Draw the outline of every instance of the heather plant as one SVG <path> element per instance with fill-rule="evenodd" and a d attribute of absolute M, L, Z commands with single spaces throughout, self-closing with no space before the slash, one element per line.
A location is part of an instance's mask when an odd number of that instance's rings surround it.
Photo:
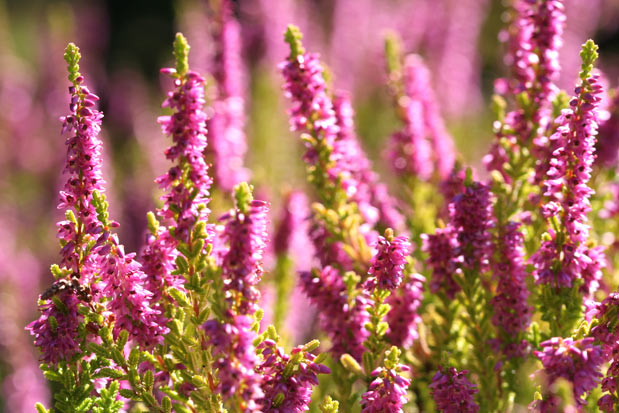
<path fill-rule="evenodd" d="M 244 164 L 248 148 L 245 110 L 249 105 L 242 83 L 241 28 L 231 1 L 223 0 L 213 7 L 214 73 L 198 73 L 190 68 L 188 40 L 178 32 L 173 43 L 174 67 L 161 69 L 167 88 L 158 123 L 170 146 L 161 154 L 168 170 L 153 181 L 160 194 L 156 207 L 146 215 L 147 229 L 138 252 L 131 252 L 121 243 L 120 224 L 112 218 L 104 181 L 102 129 L 106 128 L 98 97 L 80 72 L 80 49 L 71 42 L 63 54 L 68 67 L 69 113 L 61 118 L 66 150 L 59 206 L 65 217 L 56 224 L 60 258 L 50 269 L 54 281 L 38 296 L 39 317 L 26 327 L 39 351 L 40 369 L 52 386 L 53 404 L 36 403 L 37 412 L 378 412 L 507 412 L 525 409 L 542 412 L 585 411 L 619 412 L 619 293 L 613 292 L 617 220 L 617 90 L 609 94 L 597 65 L 598 46 L 590 39 L 580 47 L 581 70 L 573 90 L 559 90 L 559 55 L 566 18 L 561 0 L 515 0 L 502 36 L 508 74 L 494 83 L 492 141 L 478 169 L 462 160 L 443 119 L 433 71 L 421 55 L 404 53 L 405 44 L 394 31 L 384 37 L 385 92 L 392 97 L 393 126 L 379 157 L 370 156 L 359 131 L 350 91 L 341 90 L 318 53 L 308 50 L 299 27 L 289 24 L 281 41 L 288 49 L 275 71 L 280 74 L 292 134 L 298 141 L 309 186 L 287 191 L 274 219 L 269 201 L 257 199 L 270 192 L 246 181 L 254 176 Z M 307 326 L 289 325 L 301 311 L 316 316 Z M 380 175 L 380 155 L 390 165 Z M 295 294 L 303 294 L 307 301 L 300 304 Z"/>

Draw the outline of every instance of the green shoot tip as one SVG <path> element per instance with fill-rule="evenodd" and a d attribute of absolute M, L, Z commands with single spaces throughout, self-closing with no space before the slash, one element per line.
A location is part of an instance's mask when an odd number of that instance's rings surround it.
<path fill-rule="evenodd" d="M 190 47 L 186 39 L 182 33 L 177 33 L 173 44 L 174 48 L 174 54 L 176 61 L 176 71 L 179 76 L 184 76 L 187 72 L 189 68 L 188 61 L 188 56 Z"/>
<path fill-rule="evenodd" d="M 300 55 L 304 54 L 305 50 L 302 44 L 302 40 L 303 36 L 300 30 L 297 26 L 293 25 L 288 25 L 284 37 L 285 41 L 289 44 L 290 48 L 290 59 L 293 60 L 297 58 Z"/>

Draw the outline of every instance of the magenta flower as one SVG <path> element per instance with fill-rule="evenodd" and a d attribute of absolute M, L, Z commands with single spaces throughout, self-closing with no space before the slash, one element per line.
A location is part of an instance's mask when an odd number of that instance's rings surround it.
<path fill-rule="evenodd" d="M 403 412 L 402 406 L 408 402 L 407 392 L 410 381 L 402 376 L 401 373 L 411 370 L 407 365 L 398 364 L 392 368 L 379 367 L 370 374 L 374 379 L 370 384 L 367 391 L 362 395 L 361 406 L 362 406 L 361 413 Z"/>
<path fill-rule="evenodd" d="M 370 261 L 370 267 L 368 274 L 374 278 L 377 283 L 379 288 L 383 289 L 394 290 L 401 284 L 404 275 L 403 272 L 406 262 L 406 257 L 412 252 L 412 246 L 406 237 L 402 236 L 393 238 L 393 231 L 388 234 L 389 230 L 386 233 L 387 238 L 380 236 L 374 247 L 377 251 Z"/>
<path fill-rule="evenodd" d="M 417 326 L 421 321 L 421 317 L 419 311 L 423 298 L 423 287 L 425 282 L 425 278 L 419 274 L 411 274 L 408 279 L 404 281 L 400 288 L 393 291 L 386 301 L 391 307 L 386 317 L 389 328 L 386 335 L 390 344 L 407 349 L 412 346 L 413 342 L 419 338 Z"/>
<path fill-rule="evenodd" d="M 259 292 L 256 287 L 261 278 L 263 272 L 262 263 L 264 252 L 267 244 L 268 204 L 263 201 L 254 200 L 250 204 L 248 209 L 245 213 L 237 209 L 232 211 L 220 218 L 225 224 L 222 240 L 230 244 L 222 259 L 222 276 L 224 280 L 224 289 L 239 295 L 239 297 L 230 297 L 230 304 L 236 314 L 243 315 L 253 315 L 257 309 Z"/>
<path fill-rule="evenodd" d="M 556 337 L 541 343 L 542 351 L 534 351 L 535 355 L 539 358 L 542 363 L 549 385 L 553 383 L 559 378 L 565 379 L 572 383 L 574 399 L 581 405 L 587 403 L 580 397 L 596 387 L 601 377 L 600 368 L 604 361 L 604 355 L 601 347 L 593 344 L 594 339 L 589 337 L 574 341 L 570 338 Z"/>
<path fill-rule="evenodd" d="M 259 363 L 253 344 L 256 334 L 250 328 L 253 322 L 253 318 L 243 315 L 232 316 L 229 321 L 222 323 L 216 320 L 209 320 L 202 326 L 208 338 L 207 343 L 212 346 L 212 353 L 214 360 L 213 367 L 218 369 L 218 377 L 220 381 L 217 389 L 222 395 L 225 400 L 236 397 L 244 401 L 246 411 L 256 411 L 260 409 L 259 401 L 265 396 L 261 388 L 262 376 L 255 371 Z"/>
<path fill-rule="evenodd" d="M 474 401 L 474 396 L 478 391 L 476 387 L 466 377 L 468 371 L 464 370 L 459 372 L 453 367 L 445 369 L 439 366 L 439 370 L 435 374 L 429 387 L 438 411 L 444 413 L 479 412 L 479 407 Z"/>
<path fill-rule="evenodd" d="M 48 364 L 55 365 L 61 360 L 69 361 L 72 357 L 80 352 L 80 339 L 78 336 L 78 329 L 80 322 L 83 318 L 77 311 L 78 299 L 73 291 L 69 290 L 56 296 L 60 306 L 53 301 L 47 300 L 45 304 L 38 307 L 41 315 L 38 319 L 30 323 L 26 328 L 35 338 L 35 346 L 41 349 L 41 361 Z"/>
<path fill-rule="evenodd" d="M 501 338 L 508 357 L 518 356 L 520 354 L 508 354 L 510 349 L 521 350 L 520 341 L 521 335 L 526 331 L 531 319 L 532 309 L 527 302 L 529 292 L 526 283 L 527 274 L 524 263 L 524 237 L 521 231 L 519 223 L 509 222 L 501 231 L 500 237 L 497 243 L 497 259 L 492 262 L 493 276 L 498 280 L 496 294 L 491 301 L 494 310 L 492 321 L 505 335 Z M 515 342 L 516 346 L 509 346 Z"/>
<path fill-rule="evenodd" d="M 455 196 L 449 207 L 450 211 L 450 223 L 453 227 L 458 244 L 457 251 L 463 268 L 484 272 L 489 269 L 489 263 L 492 252 L 491 236 L 489 231 L 492 226 L 492 208 L 489 188 L 485 185 L 474 181 L 470 186 L 465 186 L 464 192 Z"/>
<path fill-rule="evenodd" d="M 458 244 L 455 233 L 452 227 L 449 226 L 445 228 L 437 228 L 434 234 L 430 235 L 426 234 L 422 235 L 424 251 L 428 254 L 427 264 L 432 270 L 432 276 L 430 282 L 430 291 L 433 293 L 443 292 L 448 298 L 453 299 L 461 288 L 454 279 L 454 276 L 458 270 L 457 253 L 457 248 Z"/>
<path fill-rule="evenodd" d="M 300 54 L 279 65 L 285 80 L 284 88 L 286 96 L 292 100 L 292 106 L 289 112 L 291 127 L 294 130 L 312 133 L 324 140 L 326 144 L 333 147 L 336 140 L 339 129 L 332 102 L 327 93 L 326 83 L 323 76 L 323 69 L 317 54 Z M 304 158 L 310 165 L 315 165 L 318 161 L 316 154 L 309 146 Z"/>
<path fill-rule="evenodd" d="M 155 345 L 163 343 L 163 336 L 170 331 L 166 326 L 167 320 L 158 307 L 153 304 L 153 293 L 145 288 L 146 277 L 139 263 L 134 260 L 135 253 L 125 254 L 123 246 L 119 245 L 116 235 L 110 235 L 113 246 L 108 256 L 104 258 L 101 267 L 101 296 L 111 298 L 106 308 L 113 313 L 115 317 L 113 333 L 117 337 L 121 330 L 126 330 L 130 335 L 142 348 L 149 349 Z"/>
<path fill-rule="evenodd" d="M 164 132 L 171 136 L 174 144 L 165 151 L 166 158 L 177 163 L 165 174 L 155 180 L 166 193 L 162 198 L 164 205 L 158 215 L 174 227 L 174 236 L 178 241 L 188 242 L 191 230 L 198 221 L 206 221 L 210 211 L 208 207 L 211 179 L 208 174 L 208 168 L 203 156 L 207 143 L 206 115 L 203 109 L 204 103 L 204 80 L 199 74 L 190 71 L 174 80 L 175 89 L 169 92 L 163 106 L 176 110 L 172 116 L 161 116 L 158 120 Z M 176 70 L 171 69 L 162 69 L 162 73 L 166 73 L 175 76 Z"/>
<path fill-rule="evenodd" d="M 267 339 L 257 347 L 264 359 L 257 369 L 264 379 L 262 386 L 264 397 L 260 402 L 265 413 L 303 412 L 308 411 L 314 386 L 319 385 L 317 374 L 327 374 L 331 371 L 324 365 L 315 363 L 316 356 L 306 351 L 301 347 L 294 348 L 288 356 L 282 348 L 277 346 L 273 340 Z"/>
<path fill-rule="evenodd" d="M 369 315 L 366 310 L 369 300 L 363 296 L 357 296 L 349 303 L 345 286 L 341 276 L 333 267 L 328 266 L 319 271 L 300 273 L 301 286 L 313 305 L 320 310 L 319 319 L 323 328 L 327 333 L 333 344 L 331 351 L 337 358 L 346 352 L 359 361 L 365 351 L 363 343 L 369 335 L 364 326 L 369 320 Z"/>
<path fill-rule="evenodd" d="M 101 127 L 102 114 L 94 107 L 99 98 L 90 92 L 86 86 L 82 86 L 83 77 L 79 76 L 74 85 L 69 88 L 71 94 L 70 115 L 60 118 L 63 123 L 62 132 L 69 135 L 66 140 L 67 150 L 66 164 L 63 172 L 68 175 L 64 188 L 60 192 L 60 201 L 58 209 L 73 210 L 78 221 L 84 227 L 83 232 L 77 230 L 74 223 L 67 221 L 58 222 L 58 238 L 66 242 L 61 252 L 61 265 L 85 276 L 89 276 L 93 273 L 90 268 L 80 268 L 85 264 L 80 261 L 81 250 L 84 244 L 83 233 L 92 236 L 98 234 L 101 230 L 93 203 L 92 195 L 94 191 L 103 192 L 105 182 L 102 177 L 101 141 L 98 137 Z"/>
<path fill-rule="evenodd" d="M 204 79 L 194 72 L 188 72 L 181 75 L 176 73 L 176 69 L 164 69 L 161 71 L 174 77 L 174 90 L 169 92 L 163 106 L 176 110 L 173 115 L 160 117 L 159 121 L 164 132 L 172 137 L 173 143 L 165 152 L 166 158 L 176 163 L 167 173 L 155 180 L 166 193 L 161 198 L 165 205 L 156 213 L 163 221 L 164 226 L 159 228 L 156 234 L 149 234 L 145 245 L 141 252 L 140 260 L 144 267 L 144 272 L 148 275 L 147 286 L 154 294 L 155 300 L 160 297 L 165 287 L 181 287 L 185 278 L 170 274 L 177 267 L 174 261 L 179 252 L 175 250 L 179 241 L 188 243 L 190 232 L 199 221 L 206 221 L 209 213 L 208 205 L 211 180 L 208 174 L 208 168 L 202 155 L 207 145 L 206 115 L 203 109 L 204 103 Z M 169 230 L 168 226 L 174 229 L 174 237 Z M 207 227 L 207 232 L 211 233 L 213 228 Z"/>
<path fill-rule="evenodd" d="M 551 239 L 544 242 L 538 251 L 530 258 L 535 268 L 534 275 L 538 283 L 544 283 L 561 286 L 571 286 L 574 279 L 583 278 L 583 270 L 587 273 L 583 290 L 589 294 L 599 279 L 599 268 L 594 268 L 590 255 L 600 260 L 601 256 L 598 250 L 589 252 L 587 245 L 590 227 L 587 222 L 587 213 L 591 211 L 589 199 L 594 192 L 587 184 L 591 176 L 592 166 L 595 156 L 595 137 L 597 130 L 598 113 L 597 108 L 600 101 L 601 86 L 598 82 L 598 77 L 589 75 L 575 91 L 577 96 L 570 101 L 570 109 L 565 109 L 555 122 L 559 125 L 550 139 L 555 147 L 547 174 L 548 179 L 544 183 L 544 195 L 549 197 L 551 201 L 544 206 L 543 212 L 546 218 L 557 217 L 561 223 L 563 235 L 560 244 L 558 234 L 550 230 Z M 557 261 L 561 262 L 555 271 Z M 605 264 L 594 264 L 600 266 Z"/>

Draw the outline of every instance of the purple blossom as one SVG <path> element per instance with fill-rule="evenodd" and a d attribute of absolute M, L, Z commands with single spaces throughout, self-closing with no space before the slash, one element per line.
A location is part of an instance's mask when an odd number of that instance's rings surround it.
<path fill-rule="evenodd" d="M 379 367 L 370 374 L 374 379 L 370 384 L 367 391 L 362 395 L 361 404 L 362 406 L 361 413 L 403 412 L 402 406 L 408 402 L 407 392 L 410 381 L 402 376 L 401 373 L 409 371 L 411 369 L 405 365 L 399 364 L 392 368 Z"/>
<path fill-rule="evenodd" d="M 458 372 L 454 367 L 445 369 L 439 366 L 439 370 L 435 374 L 429 387 L 438 411 L 444 413 L 479 412 L 479 407 L 474 401 L 474 396 L 478 391 L 476 387 L 466 377 L 468 370 Z"/>
<path fill-rule="evenodd" d="M 102 177 L 101 141 L 98 137 L 101 127 L 102 114 L 94 108 L 95 103 L 99 98 L 90 92 L 87 87 L 80 84 L 84 80 L 80 77 L 78 82 L 69 88 L 71 94 L 70 115 L 61 118 L 63 134 L 68 134 L 66 141 L 67 151 L 66 164 L 63 172 L 69 176 L 60 194 L 61 201 L 57 209 L 73 210 L 78 221 L 84 228 L 83 233 L 76 228 L 74 224 L 68 221 L 62 221 L 58 223 L 58 238 L 66 242 L 61 252 L 61 266 L 71 269 L 75 272 L 80 273 L 82 262 L 80 262 L 80 251 L 83 246 L 82 234 L 95 235 L 101 230 L 93 203 L 92 195 L 94 191 L 103 192 L 105 182 Z"/>
<path fill-rule="evenodd" d="M 204 80 L 199 74 L 189 71 L 185 75 L 174 79 L 175 90 L 169 92 L 163 106 L 176 110 L 172 116 L 160 116 L 158 121 L 162 126 L 163 132 L 171 136 L 174 144 L 165 151 L 166 159 L 178 163 L 165 174 L 155 180 L 166 193 L 162 198 L 164 205 L 157 213 L 167 223 L 174 227 L 174 235 L 177 240 L 188 243 L 191 230 L 197 222 L 206 220 L 210 211 L 208 207 L 211 179 L 208 174 L 208 168 L 203 156 L 207 143 L 206 115 L 203 109 L 205 103 L 204 94 Z M 177 72 L 173 69 L 163 69 L 162 72 L 173 75 Z M 187 179 L 183 179 L 185 170 L 187 170 Z"/>
<path fill-rule="evenodd" d="M 458 269 L 457 256 L 457 248 L 458 244 L 455 232 L 451 226 L 444 228 L 437 228 L 434 235 L 423 234 L 424 251 L 428 254 L 427 264 L 432 270 L 432 276 L 430 282 L 430 291 L 435 294 L 442 291 L 448 298 L 453 299 L 461 288 L 454 279 L 454 275 Z"/>
<path fill-rule="evenodd" d="M 423 298 L 423 287 L 425 282 L 425 278 L 418 274 L 411 274 L 407 280 L 405 280 L 401 287 L 393 291 L 386 301 L 392 307 L 386 316 L 386 320 L 389 325 L 387 336 L 389 343 L 406 349 L 412 346 L 413 342 L 419 338 L 417 326 L 421 321 L 419 311 Z"/>
<path fill-rule="evenodd" d="M 234 305 L 236 314 L 243 315 L 251 315 L 256 311 L 260 292 L 255 288 L 261 278 L 263 272 L 262 263 L 264 252 L 267 244 L 268 204 L 263 201 L 253 200 L 249 206 L 248 211 L 244 213 L 237 209 L 230 212 L 219 219 L 225 222 L 225 228 L 221 239 L 229 243 L 229 247 L 222 260 L 222 266 L 225 290 L 240 294 L 240 300 L 236 297 L 229 297 Z"/>
<path fill-rule="evenodd" d="M 210 211 L 207 207 L 211 180 L 208 174 L 208 169 L 202 154 L 207 145 L 206 115 L 203 110 L 204 102 L 204 79 L 193 71 L 174 79 L 174 90 L 169 92 L 163 106 L 176 110 L 173 115 L 160 117 L 159 121 L 164 132 L 172 137 L 173 145 L 165 150 L 166 159 L 176 162 L 166 173 L 155 180 L 166 193 L 161 197 L 165 205 L 156 212 L 166 225 L 157 229 L 157 233 L 148 235 L 146 244 L 139 255 L 147 277 L 147 285 L 157 300 L 166 286 L 181 287 L 185 279 L 171 274 L 176 266 L 174 261 L 178 253 L 176 249 L 179 241 L 188 243 L 191 230 L 198 221 L 206 221 Z M 163 69 L 162 73 L 176 75 L 175 69 Z M 174 227 L 174 237 L 172 234 L 166 226 Z M 188 173 L 185 180 L 182 171 L 186 169 Z M 206 232 L 212 232 L 212 228 L 208 228 Z"/>
<path fill-rule="evenodd" d="M 214 69 L 214 76 L 217 83 L 218 95 L 213 105 L 214 113 L 208 123 L 210 144 L 214 153 L 214 163 L 216 184 L 225 191 L 230 191 L 238 184 L 243 181 L 247 181 L 249 177 L 249 171 L 243 167 L 243 159 L 247 150 L 246 139 L 244 129 L 245 118 L 242 82 L 242 67 L 240 25 L 233 15 L 233 3 L 229 0 L 221 2 L 219 28 L 215 36 L 215 40 L 217 47 Z"/>
<path fill-rule="evenodd" d="M 429 180 L 436 169 L 441 179 L 446 179 L 451 172 L 455 161 L 453 142 L 447 131 L 440 115 L 434 94 L 432 89 L 429 71 L 419 56 L 413 55 L 407 57 L 403 70 L 404 94 L 399 100 L 404 126 L 402 130 L 393 135 L 388 152 L 391 161 L 396 171 L 401 174 L 416 176 L 423 180 Z"/>
<path fill-rule="evenodd" d="M 617 331 L 617 325 L 619 321 L 619 292 L 611 292 L 603 301 L 597 304 L 593 311 L 593 318 L 598 322 L 591 328 L 591 335 L 607 346 L 613 346 L 615 342 L 619 341 L 619 331 Z"/>
<path fill-rule="evenodd" d="M 406 264 L 406 257 L 412 252 L 412 246 L 406 237 L 402 236 L 393 238 L 393 232 L 385 238 L 380 235 L 374 247 L 377 250 L 370 262 L 370 267 L 368 274 L 374 278 L 378 284 L 378 287 L 382 289 L 394 290 L 401 284 L 404 275 L 403 271 Z"/>
<path fill-rule="evenodd" d="M 572 383 L 574 399 L 581 405 L 587 403 L 580 397 L 597 386 L 601 376 L 600 369 L 604 361 L 604 355 L 601 347 L 593 344 L 594 339 L 590 337 L 574 341 L 570 338 L 555 337 L 540 344 L 543 351 L 535 351 L 534 353 L 541 361 L 549 384 L 553 383 L 559 378 L 565 379 Z"/>
<path fill-rule="evenodd" d="M 207 321 L 203 326 L 207 339 L 208 344 L 212 346 L 212 354 L 214 359 L 213 367 L 218 369 L 218 377 L 220 381 L 217 389 L 222 395 L 225 400 L 236 397 L 243 401 L 244 405 L 243 411 L 256 411 L 260 409 L 259 401 L 265 396 L 261 388 L 262 376 L 254 371 L 259 364 L 253 343 L 256 335 L 251 328 L 253 320 L 250 316 L 238 315 L 224 323 L 214 320 Z"/>
<path fill-rule="evenodd" d="M 501 340 L 504 345 L 504 350 L 509 358 L 519 354 L 508 354 L 510 349 L 521 350 L 521 336 L 526 330 L 531 320 L 532 308 L 527 302 L 529 292 L 526 283 L 527 274 L 524 263 L 524 237 L 521 231 L 519 223 L 510 222 L 500 229 L 501 233 L 496 246 L 496 255 L 497 259 L 492 262 L 493 276 L 498 280 L 496 294 L 490 302 L 494 310 L 492 321 L 503 333 Z M 516 344 L 515 348 L 509 344 Z"/>
<path fill-rule="evenodd" d="M 183 288 L 184 278 L 172 274 L 176 267 L 175 263 L 175 259 L 178 255 L 176 248 L 177 243 L 166 227 L 159 227 L 155 235 L 147 233 L 146 243 L 140 253 L 140 260 L 144 273 L 149 275 L 145 281 L 147 289 L 153 293 L 153 301 L 158 301 L 167 287 Z"/>
<path fill-rule="evenodd" d="M 301 54 L 292 59 L 287 60 L 280 65 L 285 81 L 284 86 L 285 96 L 291 99 L 290 120 L 292 130 L 312 133 L 324 140 L 327 145 L 334 146 L 339 130 L 332 102 L 327 93 L 327 87 L 323 75 L 323 69 L 317 54 Z M 315 151 L 309 146 L 304 158 L 310 165 L 315 165 L 318 161 Z"/>
<path fill-rule="evenodd" d="M 591 176 L 592 166 L 595 156 L 595 137 L 597 130 L 598 113 L 597 109 L 600 99 L 601 88 L 597 76 L 593 75 L 584 80 L 575 91 L 577 96 L 570 101 L 570 109 L 565 109 L 556 121 L 558 126 L 556 131 L 550 138 L 555 147 L 547 174 L 548 179 L 544 183 L 544 193 L 551 201 L 544 206 L 543 211 L 547 219 L 556 216 L 561 223 L 564 241 L 559 244 L 558 237 L 554 231 L 550 231 L 551 240 L 545 241 L 537 252 L 530 258 L 535 267 L 534 275 L 538 283 L 546 283 L 561 286 L 571 286 L 574 279 L 583 278 L 583 271 L 590 275 L 585 278 L 584 292 L 590 292 L 599 278 L 599 269 L 592 267 L 590 254 L 597 259 L 602 258 L 598 250 L 590 252 L 585 244 L 588 240 L 590 227 L 587 222 L 587 213 L 591 211 L 589 199 L 594 192 L 587 184 Z M 559 271 L 554 270 L 556 261 L 560 261 Z"/>
<path fill-rule="evenodd" d="M 465 187 L 464 192 L 455 196 L 449 207 L 450 211 L 450 224 L 453 226 L 458 244 L 457 251 L 463 268 L 483 272 L 489 270 L 489 263 L 492 252 L 491 236 L 489 231 L 492 225 L 492 208 L 489 188 L 485 185 L 474 181 L 471 185 Z"/>
<path fill-rule="evenodd" d="M 116 337 L 122 329 L 128 331 L 131 337 L 143 348 L 148 349 L 163 342 L 163 336 L 170 331 L 166 326 L 167 321 L 158 307 L 153 304 L 153 293 L 145 288 L 146 277 L 139 263 L 134 260 L 135 253 L 125 254 L 123 246 L 118 244 L 117 236 L 112 234 L 111 239 L 114 245 L 108 256 L 104 258 L 101 267 L 102 296 L 111 298 L 106 308 L 114 314 L 115 321 L 113 332 Z"/>
<path fill-rule="evenodd" d="M 337 358 L 346 352 L 360 361 L 365 349 L 363 345 L 369 334 L 364 326 L 369 320 L 369 316 L 366 310 L 368 303 L 368 299 L 360 295 L 352 299 L 347 296 L 346 287 L 338 271 L 334 267 L 326 266 L 321 271 L 307 272 L 301 272 L 300 277 L 301 287 L 312 303 L 319 311 L 319 319 L 323 328 L 327 333 L 333 344 L 331 351 Z"/>
<path fill-rule="evenodd" d="M 60 307 L 53 300 L 48 300 L 38 308 L 42 315 L 38 319 L 30 323 L 26 328 L 35 338 L 35 346 L 39 347 L 42 353 L 41 360 L 45 363 L 52 365 L 57 365 L 60 360 L 69 361 L 74 356 L 80 352 L 80 339 L 78 335 L 78 327 L 83 317 L 78 313 L 77 308 L 79 301 L 72 289 L 56 295 Z"/>
<path fill-rule="evenodd" d="M 303 350 L 303 347 L 297 347 L 292 350 L 290 355 L 286 354 L 282 348 L 277 346 L 273 340 L 267 339 L 258 346 L 258 351 L 261 351 L 264 361 L 256 368 L 263 378 L 262 389 L 264 393 L 264 397 L 260 402 L 265 413 L 291 413 L 308 411 L 314 386 L 319 384 L 317 375 L 330 373 L 329 369 L 325 366 L 314 362 L 316 356 Z"/>

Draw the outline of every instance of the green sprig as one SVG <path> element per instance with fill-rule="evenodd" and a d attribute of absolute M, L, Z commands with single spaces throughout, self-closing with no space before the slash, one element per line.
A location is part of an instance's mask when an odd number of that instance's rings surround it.
<path fill-rule="evenodd" d="M 303 36 L 300 30 L 297 26 L 293 25 L 288 25 L 284 38 L 286 42 L 290 47 L 290 60 L 295 60 L 299 56 L 304 54 L 305 50 L 302 44 L 302 40 Z"/>

